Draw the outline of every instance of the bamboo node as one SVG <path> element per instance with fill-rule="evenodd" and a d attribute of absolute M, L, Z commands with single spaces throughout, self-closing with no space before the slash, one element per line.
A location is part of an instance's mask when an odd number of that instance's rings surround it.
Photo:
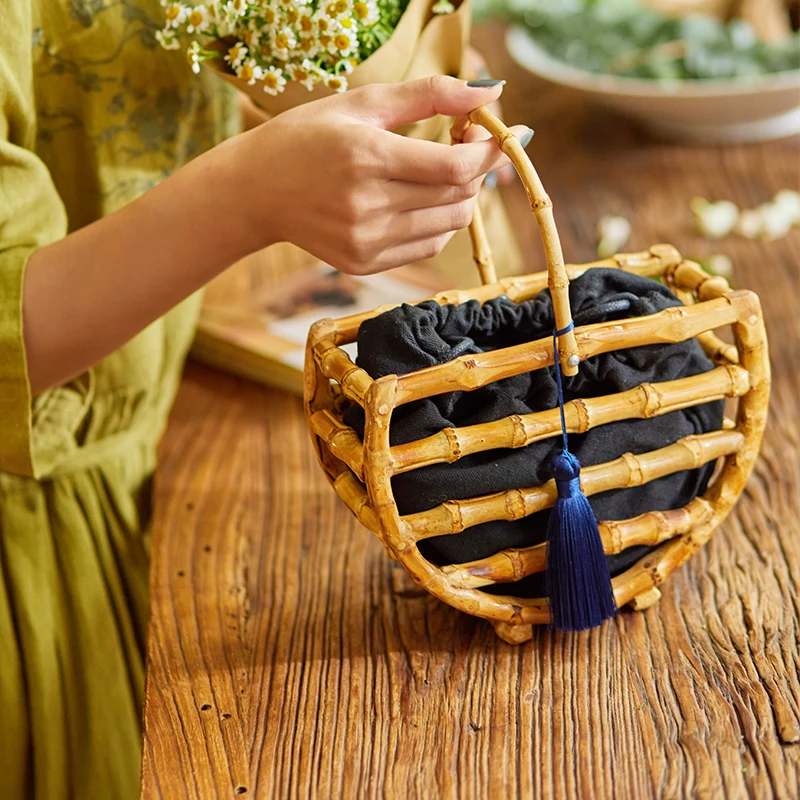
<path fill-rule="evenodd" d="M 510 418 L 512 429 L 511 444 L 512 448 L 518 448 L 523 446 L 527 443 L 527 438 L 525 426 L 520 415 L 514 413 Z"/>
<path fill-rule="evenodd" d="M 575 410 L 576 423 L 575 432 L 580 433 L 586 433 L 591 427 L 590 413 L 587 406 L 582 399 L 577 398 L 569 402 Z"/>
<path fill-rule="evenodd" d="M 732 364 L 727 364 L 725 367 L 728 373 L 730 380 L 730 388 L 729 392 L 731 397 L 740 397 L 746 394 L 750 389 L 750 376 L 747 370 L 739 366 Z"/>
<path fill-rule="evenodd" d="M 629 471 L 629 486 L 636 486 L 641 485 L 644 481 L 644 475 L 641 466 L 640 460 L 630 452 L 623 454 L 621 458 L 623 459 Z"/>
<path fill-rule="evenodd" d="M 454 428 L 450 427 L 443 430 L 445 436 L 448 442 L 449 450 L 448 462 L 458 461 L 462 455 L 461 447 L 458 435 Z"/>
<path fill-rule="evenodd" d="M 516 489 L 508 492 L 505 498 L 505 507 L 508 518 L 513 520 L 522 518 L 526 516 L 526 506 L 523 493 L 520 490 Z"/>
<path fill-rule="evenodd" d="M 660 243 L 652 246 L 649 251 L 653 256 L 666 263 L 669 265 L 677 265 L 682 259 L 680 252 L 673 245 L 665 243 Z"/>
<path fill-rule="evenodd" d="M 661 393 L 651 383 L 647 382 L 640 385 L 640 388 L 645 398 L 644 408 L 642 413 L 645 418 L 651 418 L 657 415 L 663 404 L 663 399 Z"/>
<path fill-rule="evenodd" d="M 661 599 L 662 595 L 661 592 L 655 585 L 648 590 L 634 597 L 629 604 L 631 608 L 637 611 L 644 610 L 655 604 Z"/>

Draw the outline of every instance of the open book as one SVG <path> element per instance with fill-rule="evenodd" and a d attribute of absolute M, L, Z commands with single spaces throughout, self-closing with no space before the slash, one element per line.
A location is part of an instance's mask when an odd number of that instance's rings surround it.
<path fill-rule="evenodd" d="M 302 394 L 302 377 L 306 338 L 311 325 L 319 319 L 344 317 L 368 311 L 380 305 L 418 301 L 447 288 L 444 279 L 433 272 L 419 267 L 404 267 L 388 273 L 364 277 L 345 275 L 318 261 L 306 268 L 288 275 L 277 285 L 250 295 L 246 302 L 212 302 L 204 304 L 191 354 L 193 359 L 263 384 Z M 345 346 L 352 359 L 356 358 L 356 344 Z"/>

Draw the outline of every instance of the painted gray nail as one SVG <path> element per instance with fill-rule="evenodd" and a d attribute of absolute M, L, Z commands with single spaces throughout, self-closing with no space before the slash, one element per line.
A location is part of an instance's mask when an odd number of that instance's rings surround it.
<path fill-rule="evenodd" d="M 498 85 L 505 84 L 505 80 L 493 79 L 480 79 L 478 80 L 471 80 L 467 82 L 467 86 L 474 88 L 486 88 L 493 87 Z"/>
<path fill-rule="evenodd" d="M 497 175 L 497 171 L 490 171 L 486 176 L 484 183 L 484 187 L 488 189 L 492 189 L 496 188 L 498 182 Z"/>
<path fill-rule="evenodd" d="M 534 135 L 534 130 L 529 128 L 528 128 L 526 132 L 521 136 L 520 141 L 521 146 L 524 148 L 530 143 Z"/>

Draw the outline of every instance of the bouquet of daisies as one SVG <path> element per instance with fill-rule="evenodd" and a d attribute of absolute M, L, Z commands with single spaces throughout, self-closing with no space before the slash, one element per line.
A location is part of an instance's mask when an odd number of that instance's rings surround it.
<path fill-rule="evenodd" d="M 463 2 L 457 11 L 451 0 L 221 0 L 193 3 L 163 1 L 166 23 L 156 36 L 161 45 L 169 50 L 185 47 L 191 68 L 198 73 L 203 63 L 237 86 L 272 114 L 327 93 L 344 91 L 350 86 L 407 79 L 420 60 L 430 75 L 439 72 L 459 74 L 468 28 L 468 4 Z M 382 51 L 377 69 L 369 69 L 370 61 Z M 429 39 L 421 53 L 415 52 L 422 38 Z M 446 25 L 441 17 L 459 17 Z"/>

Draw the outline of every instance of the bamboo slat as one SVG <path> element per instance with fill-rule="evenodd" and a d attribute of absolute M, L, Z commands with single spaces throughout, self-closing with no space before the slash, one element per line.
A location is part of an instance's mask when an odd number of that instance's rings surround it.
<path fill-rule="evenodd" d="M 364 477 L 364 458 L 362 442 L 355 430 L 339 421 L 337 417 L 328 410 L 320 410 L 311 415 L 309 420 L 312 430 L 327 446 L 334 456 L 345 463 L 363 483 Z"/>
<path fill-rule="evenodd" d="M 596 426 L 625 419 L 654 417 L 690 406 L 725 398 L 740 397 L 749 390 L 749 379 L 746 370 L 732 365 L 698 375 L 658 384 L 645 383 L 625 392 L 594 398 L 572 400 L 565 404 L 565 416 L 569 433 L 583 433 Z M 526 415 L 516 415 L 491 422 L 460 428 L 447 428 L 429 437 L 391 448 L 393 474 L 399 474 L 436 463 L 454 462 L 467 455 L 497 448 L 519 448 L 561 433 L 560 411 L 556 408 Z"/>
<path fill-rule="evenodd" d="M 523 302 L 533 298 L 548 286 L 548 273 L 544 271 L 529 275 L 508 277 L 490 285 L 486 285 L 469 290 L 452 290 L 439 293 L 428 299 L 441 305 L 466 303 L 472 299 L 482 303 L 504 295 L 515 302 Z M 565 268 L 570 280 L 579 277 L 589 269 L 597 267 L 616 268 L 645 277 L 659 277 L 671 266 L 680 262 L 681 256 L 671 244 L 656 244 L 646 251 L 615 255 L 608 258 L 585 264 L 567 264 Z M 363 322 L 397 307 L 400 303 L 383 305 L 369 311 L 336 320 L 332 340 L 338 346 L 356 341 L 358 330 Z"/>
<path fill-rule="evenodd" d="M 617 554 L 632 546 L 655 546 L 667 540 L 684 533 L 710 516 L 712 512 L 710 504 L 699 496 L 682 508 L 666 511 L 652 511 L 627 520 L 598 522 L 598 526 L 606 555 Z M 544 571 L 546 567 L 546 542 L 525 548 L 513 548 L 501 551 L 489 557 L 471 562 L 444 566 L 442 570 L 453 586 L 461 588 L 479 588 L 491 584 L 516 581 L 533 574 Z"/>
<path fill-rule="evenodd" d="M 582 468 L 581 485 L 585 495 L 590 496 L 600 492 L 637 486 L 675 472 L 697 468 L 710 461 L 739 451 L 744 441 L 743 434 L 735 430 L 687 436 L 666 447 L 639 455 L 627 454 L 612 461 Z M 410 542 L 441 535 L 457 534 L 470 527 L 494 520 L 517 520 L 552 506 L 557 496 L 555 481 L 551 480 L 541 486 L 516 489 L 464 500 L 450 500 L 430 510 L 401 517 L 406 541 Z"/>
<path fill-rule="evenodd" d="M 689 307 L 673 307 L 649 316 L 583 326 L 574 330 L 584 359 L 625 347 L 631 347 L 683 341 L 704 331 L 736 322 L 736 313 L 732 300 L 736 293 Z M 461 356 L 449 362 L 400 376 L 398 380 L 397 406 L 441 393 L 453 391 L 471 391 L 493 382 L 554 364 L 552 338 L 548 338 L 484 353 Z"/>
<path fill-rule="evenodd" d="M 337 382 L 345 396 L 355 401 L 363 406 L 365 397 L 372 383 L 372 379 L 365 371 L 354 364 L 347 353 L 334 345 L 332 341 L 324 340 L 313 348 L 313 357 L 318 362 L 321 373 L 326 377 Z"/>

